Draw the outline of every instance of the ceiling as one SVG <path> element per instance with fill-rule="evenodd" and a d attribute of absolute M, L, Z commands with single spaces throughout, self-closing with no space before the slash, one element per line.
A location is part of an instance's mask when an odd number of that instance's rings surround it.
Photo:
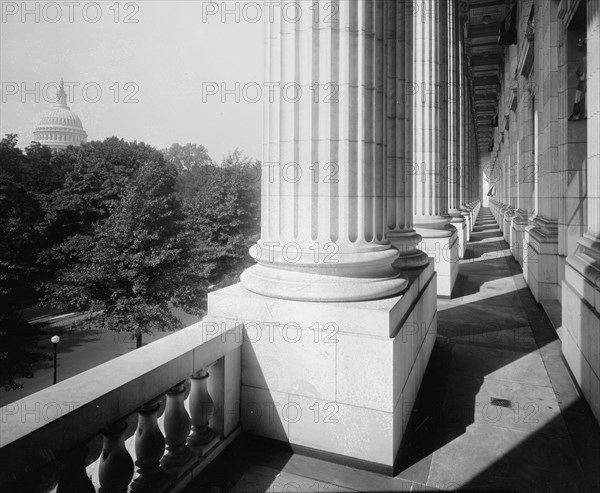
<path fill-rule="evenodd" d="M 466 16 L 465 31 L 466 41 L 465 45 L 469 71 L 476 123 L 477 138 L 480 152 L 487 152 L 493 129 L 490 124 L 497 111 L 498 95 L 500 90 L 501 70 L 504 58 L 504 46 L 498 44 L 498 35 L 500 24 L 505 18 L 509 11 L 506 0 L 469 0 L 462 2 L 462 13 Z"/>

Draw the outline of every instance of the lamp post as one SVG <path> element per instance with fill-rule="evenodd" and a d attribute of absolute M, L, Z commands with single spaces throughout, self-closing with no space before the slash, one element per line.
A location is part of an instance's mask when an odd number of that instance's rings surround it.
<path fill-rule="evenodd" d="M 58 335 L 54 335 L 51 339 L 51 341 L 54 347 L 54 367 L 53 384 L 57 384 L 57 346 L 60 340 L 60 338 Z"/>

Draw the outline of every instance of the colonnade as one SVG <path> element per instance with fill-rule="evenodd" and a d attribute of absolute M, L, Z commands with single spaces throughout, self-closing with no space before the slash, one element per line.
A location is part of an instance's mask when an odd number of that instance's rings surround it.
<path fill-rule="evenodd" d="M 461 25 L 462 20 L 457 0 L 427 0 L 386 2 L 360 1 L 340 2 L 335 20 L 313 15 L 298 15 L 292 21 L 281 15 L 268 24 L 266 49 L 267 79 L 281 87 L 296 85 L 305 96 L 294 100 L 282 96 L 266 104 L 261 238 L 251 252 L 258 264 L 243 273 L 242 284 L 250 291 L 272 297 L 308 301 L 352 301 L 381 298 L 402 292 L 408 286 L 404 270 L 424 266 L 428 255 L 434 259 L 439 295 L 450 296 L 473 221 L 466 220 L 479 197 L 478 176 L 479 166 Z M 314 100 L 315 86 L 322 95 L 331 84 L 338 88 L 336 101 Z"/>
<path fill-rule="evenodd" d="M 243 323 L 249 335 L 242 352 L 242 409 L 272 407 L 277 417 L 243 421 L 247 432 L 373 463 L 391 472 L 437 334 L 437 296 L 451 296 L 466 238 L 479 211 L 479 166 L 467 73 L 468 55 L 461 40 L 463 20 L 456 0 L 335 1 L 335 13 L 320 11 L 331 3 L 277 1 L 275 19 L 267 23 L 265 41 L 266 79 L 278 87 L 295 87 L 301 96 L 291 99 L 286 91 L 265 104 L 261 238 L 250 251 L 257 263 L 242 274 L 241 283 L 209 294 L 208 313 L 212 319 L 234 319 Z M 316 409 L 326 410 L 336 408 L 336 422 L 309 419 Z M 293 403 L 300 411 L 300 419 L 291 421 L 279 412 Z M 463 67 L 449 60 L 463 59 Z"/>

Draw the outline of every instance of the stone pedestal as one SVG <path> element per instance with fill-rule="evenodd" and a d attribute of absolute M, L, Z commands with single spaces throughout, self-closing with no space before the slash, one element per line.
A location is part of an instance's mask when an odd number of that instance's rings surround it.
<path fill-rule="evenodd" d="M 573 255 L 568 257 L 565 272 L 565 279 L 562 283 L 562 328 L 561 337 L 563 353 L 573 375 L 590 406 L 596 418 L 600 424 L 600 237 L 594 237 L 590 235 L 585 235 L 579 240 L 582 244 L 580 251 Z"/>
<path fill-rule="evenodd" d="M 559 299 L 558 280 L 558 227 L 556 221 L 550 221 L 540 216 L 530 219 L 530 224 L 525 228 L 523 244 L 523 271 L 525 279 L 534 297 L 538 303 L 546 299 Z"/>
<path fill-rule="evenodd" d="M 521 209 L 517 209 L 512 220 L 511 229 L 511 234 L 510 249 L 513 256 L 518 263 L 523 267 L 523 245 L 525 228 L 528 226 L 528 217 L 527 212 Z"/>
<path fill-rule="evenodd" d="M 471 216 L 466 206 L 461 206 L 460 212 L 461 214 L 465 220 L 465 224 L 466 238 L 467 242 L 470 241 L 471 233 L 473 230 L 474 224 L 472 223 Z"/>
<path fill-rule="evenodd" d="M 402 295 L 380 300 L 349 303 L 321 303 L 274 299 L 250 292 L 239 284 L 208 294 L 208 314 L 212 321 L 238 321 L 244 323 L 244 339 L 242 347 L 242 425 L 245 432 L 291 443 L 311 450 L 343 456 L 365 466 L 391 473 L 393 466 L 436 336 L 437 319 L 436 300 L 436 276 L 431 260 L 426 266 L 407 271 L 408 288 Z"/>
<path fill-rule="evenodd" d="M 457 231 L 458 247 L 458 255 L 459 259 L 465 258 L 464 256 L 467 244 L 470 238 L 469 231 L 469 221 L 467 221 L 460 211 L 449 210 L 449 213 L 452 217 L 451 221 L 451 225 L 455 227 Z"/>
<path fill-rule="evenodd" d="M 503 236 L 506 242 L 510 245 L 511 243 L 512 220 L 515 216 L 515 211 L 514 207 L 510 206 L 506 209 L 503 215 Z"/>
<path fill-rule="evenodd" d="M 423 238 L 418 247 L 434 260 L 434 264 L 437 275 L 437 288 L 438 296 L 448 298 L 450 297 L 458 275 L 459 267 L 459 242 L 456 228 L 452 224 L 448 224 L 444 230 L 428 230 L 418 229 Z"/>

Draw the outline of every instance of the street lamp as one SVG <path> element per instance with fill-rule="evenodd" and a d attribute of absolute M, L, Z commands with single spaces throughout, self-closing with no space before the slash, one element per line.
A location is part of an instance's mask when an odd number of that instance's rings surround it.
<path fill-rule="evenodd" d="M 54 335 L 51 339 L 51 341 L 54 347 L 54 369 L 53 384 L 57 384 L 57 346 L 60 340 L 60 338 L 58 335 Z"/>

